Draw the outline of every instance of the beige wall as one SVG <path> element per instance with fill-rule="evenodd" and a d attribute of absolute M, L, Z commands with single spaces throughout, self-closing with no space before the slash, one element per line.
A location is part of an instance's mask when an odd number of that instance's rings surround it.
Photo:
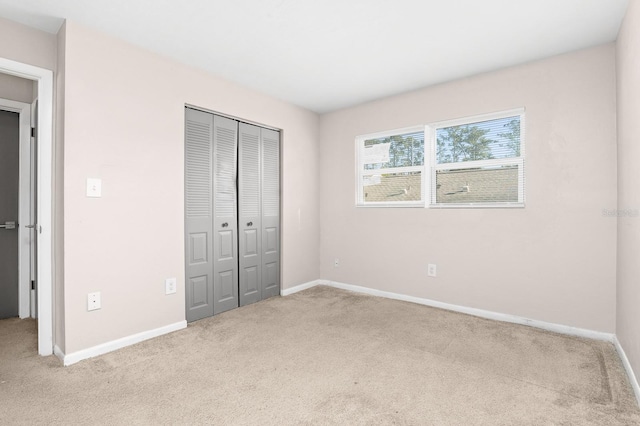
<path fill-rule="evenodd" d="M 0 98 L 26 103 L 32 103 L 35 97 L 34 94 L 34 81 L 21 78 L 10 75 L 0 73 Z"/>
<path fill-rule="evenodd" d="M 620 167 L 620 199 L 617 205 L 615 127 L 615 47 L 608 45 L 445 84 L 324 115 L 319 119 L 315 114 L 150 53 L 71 22 L 56 37 L 0 18 L 0 56 L 54 70 L 60 61 L 56 82 L 56 192 L 65 196 L 56 203 L 56 249 L 59 263 L 64 249 L 64 269 L 56 265 L 56 292 L 56 343 L 67 353 L 184 320 L 183 171 L 183 105 L 188 103 L 283 129 L 283 210 L 282 281 L 284 289 L 320 278 L 600 331 L 614 332 L 616 316 L 616 219 L 602 216 L 602 209 L 639 208 L 633 186 L 640 178 L 630 162 L 640 162 L 640 153 L 630 142 L 638 132 L 637 120 L 628 117 L 637 112 L 637 57 L 631 54 L 638 44 L 638 6 L 632 3 L 618 47 Z M 527 208 L 510 210 L 355 209 L 354 137 L 361 134 L 518 107 L 527 108 Z M 637 372 L 640 360 L 639 320 L 634 311 L 640 292 L 632 279 L 639 273 L 633 255 L 640 247 L 639 218 L 620 218 L 618 232 L 618 333 Z M 86 177 L 103 178 L 103 198 L 88 200 L 84 195 Z M 103 309 L 86 312 L 86 293 L 101 290 Z M 164 278 L 174 276 L 180 281 L 178 295 L 164 296 Z M 426 278 L 426 263 L 438 264 L 438 278 Z M 340 269 L 332 268 L 335 256 L 341 259 Z"/>
<path fill-rule="evenodd" d="M 65 46 L 64 176 L 65 326 L 66 354 L 112 340 L 185 320 L 183 179 L 184 171 L 184 104 L 188 103 L 283 129 L 282 176 L 282 287 L 286 288 L 319 278 L 318 164 L 318 115 L 263 95 L 140 49 L 72 22 L 67 22 Z M 85 198 L 85 182 L 87 177 L 102 178 L 102 198 Z M 88 313 L 86 308 L 87 292 L 101 291 L 103 309 Z M 164 295 L 164 279 L 168 277 L 178 277 L 178 294 Z"/>
<path fill-rule="evenodd" d="M 640 378 L 640 344 L 640 263 L 638 258 L 640 253 L 640 217 L 637 213 L 640 209 L 640 58 L 640 4 L 636 1 L 631 1 L 619 35 L 617 46 L 618 110 L 618 208 L 620 215 L 618 222 L 617 316 L 616 333 L 636 375 Z"/>
<path fill-rule="evenodd" d="M 329 280 L 598 331 L 615 332 L 616 219 L 603 216 L 602 211 L 616 206 L 615 47 L 610 44 L 595 48 L 453 82 L 327 114 L 321 117 L 320 159 L 321 277 Z M 357 135 L 508 109 L 526 107 L 526 209 L 477 209 L 355 208 L 355 155 L 354 140 Z M 438 278 L 427 278 L 427 263 L 437 263 Z M 332 260 L 340 258 L 340 268 L 334 268 Z"/>
<path fill-rule="evenodd" d="M 56 37 L 55 35 L 44 32 L 22 25 L 6 19 L 0 18 L 0 57 L 5 58 L 51 70 L 55 70 L 56 64 Z"/>

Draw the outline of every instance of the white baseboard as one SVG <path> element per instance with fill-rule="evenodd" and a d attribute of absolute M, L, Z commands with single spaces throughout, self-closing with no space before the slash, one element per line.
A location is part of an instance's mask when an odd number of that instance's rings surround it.
<path fill-rule="evenodd" d="M 410 302 L 466 314 L 488 319 L 517 324 L 525 325 L 562 334 L 588 338 L 593 339 L 611 342 L 613 343 L 615 338 L 614 334 L 552 323 L 490 311 L 457 305 L 395 293 L 332 281 L 322 280 L 318 280 L 318 284 L 365 294 L 392 299 Z"/>
<path fill-rule="evenodd" d="M 621 359 L 630 381 L 630 383 L 634 391 L 638 405 L 640 405 L 640 385 L 635 374 L 628 358 L 616 335 L 614 338 L 614 343 L 617 351 Z"/>
<path fill-rule="evenodd" d="M 64 363 L 64 359 L 65 355 L 63 351 L 56 345 L 54 345 L 54 350 L 53 348 L 54 355 L 58 358 Z"/>
<path fill-rule="evenodd" d="M 102 344 L 65 355 L 56 345 L 54 351 L 57 349 L 56 355 L 63 360 L 63 365 L 68 366 L 83 360 L 97 356 L 119 349 L 156 337 L 176 331 L 187 327 L 187 321 L 181 321 L 173 324 L 139 333 Z"/>
<path fill-rule="evenodd" d="M 563 334 L 611 342 L 614 344 L 629 378 L 637 400 L 640 406 L 640 385 L 628 359 L 620 343 L 615 334 L 596 331 L 552 323 L 506 314 L 452 304 L 359 286 L 326 280 L 316 280 L 281 290 L 281 296 L 287 296 L 319 285 L 323 285 L 364 294 L 415 303 L 428 306 L 453 311 L 493 320 L 529 326 Z M 66 355 L 58 346 L 54 346 L 54 354 L 67 366 L 92 357 L 100 355 L 156 337 L 188 327 L 186 320 L 170 325 L 143 332 L 92 347 Z"/>
<path fill-rule="evenodd" d="M 289 288 L 281 290 L 281 295 L 283 296 L 287 296 L 316 286 L 324 283 L 323 281 L 319 280 L 309 282 L 305 283 Z"/>

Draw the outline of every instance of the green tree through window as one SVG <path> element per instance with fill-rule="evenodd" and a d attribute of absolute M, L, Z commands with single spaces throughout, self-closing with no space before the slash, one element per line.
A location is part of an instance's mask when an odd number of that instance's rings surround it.
<path fill-rule="evenodd" d="M 390 144 L 389 153 L 389 162 L 385 163 L 365 164 L 365 170 L 373 170 L 387 168 L 391 168 L 406 167 L 424 165 L 424 133 L 414 134 L 396 135 L 388 137 L 366 140 L 364 144 L 365 148 L 371 146 L 381 144 Z"/>
<path fill-rule="evenodd" d="M 492 159 L 493 157 L 491 146 L 496 142 L 486 136 L 490 131 L 487 129 L 482 129 L 477 126 L 465 125 L 450 127 L 439 130 L 437 136 L 437 150 L 436 154 L 438 163 L 452 163 L 466 161 L 472 161 Z"/>
<path fill-rule="evenodd" d="M 506 142 L 500 146 L 506 146 L 511 152 L 514 157 L 518 157 L 521 155 L 520 150 L 521 143 L 520 142 L 521 137 L 520 120 L 519 118 L 513 119 L 508 122 L 503 126 L 509 130 L 503 133 L 499 133 L 498 135 L 506 140 Z"/>

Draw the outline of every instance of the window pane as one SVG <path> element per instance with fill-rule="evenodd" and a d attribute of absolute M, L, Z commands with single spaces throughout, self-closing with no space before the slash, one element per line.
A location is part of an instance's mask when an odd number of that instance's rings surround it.
<path fill-rule="evenodd" d="M 374 170 L 388 168 L 402 167 L 424 165 L 424 132 L 417 132 L 387 137 L 365 140 L 363 153 L 364 155 L 362 162 L 365 170 Z"/>
<path fill-rule="evenodd" d="M 408 173 L 394 173 L 379 175 L 363 175 L 363 198 L 365 203 L 372 202 L 396 202 L 421 201 L 421 187 L 422 181 L 421 172 L 412 172 Z"/>
<path fill-rule="evenodd" d="M 518 202 L 518 192 L 519 166 L 515 165 L 507 166 L 436 171 L 436 203 L 481 203 L 504 202 Z"/>
<path fill-rule="evenodd" d="M 504 158 L 520 157 L 520 116 L 512 116 L 503 118 L 455 126 L 440 128 L 436 129 L 436 160 L 438 164 Z"/>

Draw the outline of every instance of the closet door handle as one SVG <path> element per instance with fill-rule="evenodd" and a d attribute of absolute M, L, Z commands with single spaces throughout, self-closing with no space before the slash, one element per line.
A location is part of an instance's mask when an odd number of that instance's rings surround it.
<path fill-rule="evenodd" d="M 223 228 L 228 227 L 228 223 L 226 222 L 221 225 Z"/>
<path fill-rule="evenodd" d="M 249 227 L 253 225 L 253 222 L 248 222 L 247 225 Z"/>

